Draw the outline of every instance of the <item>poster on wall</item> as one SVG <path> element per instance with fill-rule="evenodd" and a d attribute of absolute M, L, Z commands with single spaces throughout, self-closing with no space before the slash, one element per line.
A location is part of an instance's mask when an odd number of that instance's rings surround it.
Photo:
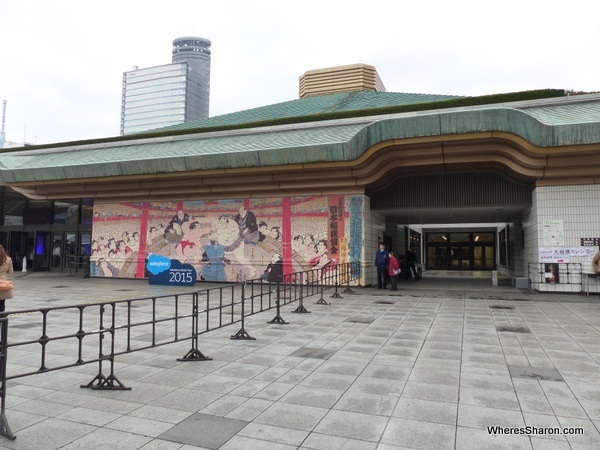
<path fill-rule="evenodd" d="M 315 196 L 216 200 L 99 204 L 94 206 L 92 235 L 91 276 L 108 277 L 140 278 L 153 276 L 147 263 L 150 256 L 190 266 L 194 269 L 197 281 L 239 281 L 253 279 L 273 279 L 278 275 L 314 269 L 318 279 L 341 263 L 360 260 L 363 236 L 362 212 L 363 196 L 332 195 L 328 196 Z"/>
<path fill-rule="evenodd" d="M 557 246 L 561 246 L 565 245 L 564 232 L 564 227 L 563 220 L 543 220 L 543 242 L 545 247 Z"/>
<path fill-rule="evenodd" d="M 551 284 L 557 284 L 560 282 L 559 279 L 559 264 L 555 263 L 546 263 L 545 266 L 545 282 Z"/>

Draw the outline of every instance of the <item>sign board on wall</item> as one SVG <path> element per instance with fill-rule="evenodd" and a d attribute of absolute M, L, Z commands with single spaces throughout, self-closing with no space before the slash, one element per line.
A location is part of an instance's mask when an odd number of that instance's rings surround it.
<path fill-rule="evenodd" d="M 543 220 L 543 242 L 545 247 L 556 246 L 564 246 L 564 229 L 563 220 Z"/>
<path fill-rule="evenodd" d="M 160 255 L 150 255 L 145 268 L 150 272 L 149 280 L 149 284 L 158 285 L 183 286 L 192 286 L 195 284 L 197 275 L 195 268 L 189 264 L 184 264 L 177 260 L 173 260 Z"/>
<path fill-rule="evenodd" d="M 600 246 L 600 238 L 580 238 L 581 246 L 593 246 L 597 247 Z"/>
<path fill-rule="evenodd" d="M 595 247 L 588 247 L 583 246 L 579 247 L 541 247 L 539 250 L 539 262 L 549 263 L 556 262 L 570 262 L 572 257 L 579 257 L 590 258 L 595 255 L 596 251 Z"/>

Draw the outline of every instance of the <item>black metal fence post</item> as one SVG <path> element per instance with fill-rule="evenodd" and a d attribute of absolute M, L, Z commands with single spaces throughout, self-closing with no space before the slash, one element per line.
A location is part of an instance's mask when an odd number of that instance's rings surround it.
<path fill-rule="evenodd" d="M 116 320 L 116 303 L 109 303 L 112 309 L 111 318 L 111 324 L 109 328 L 104 328 L 104 322 L 105 304 L 100 304 L 100 321 L 98 335 L 99 333 L 99 372 L 93 380 L 86 385 L 81 385 L 80 388 L 89 388 L 95 390 L 131 390 L 131 387 L 127 387 L 114 375 L 115 334 L 116 328 L 115 324 Z M 107 357 L 103 351 L 103 343 L 106 332 L 111 336 L 110 352 Z M 105 360 L 110 361 L 110 374 L 106 377 L 102 372 L 102 365 Z"/>
<path fill-rule="evenodd" d="M 199 361 L 212 360 L 212 358 L 206 356 L 199 350 L 198 345 L 198 341 L 199 329 L 198 324 L 199 320 L 198 316 L 199 312 L 199 306 L 198 293 L 194 293 L 192 297 L 192 312 L 191 316 L 192 320 L 192 347 L 183 358 L 178 358 L 177 361 L 187 362 L 190 361 Z M 208 310 L 207 313 L 208 316 Z"/>
<path fill-rule="evenodd" d="M 277 276 L 276 299 L 276 316 L 270 321 L 266 323 L 277 324 L 289 324 L 289 322 L 285 321 L 281 316 L 280 309 L 281 305 L 280 304 L 280 283 L 281 277 Z"/>
<path fill-rule="evenodd" d="M 8 318 L 3 316 L 0 320 L 0 383 L 1 383 L 0 390 L 1 409 L 0 414 L 0 435 L 4 436 L 11 440 L 15 440 L 16 439 L 11 430 L 5 413 L 6 399 L 6 377 L 7 355 L 7 350 L 8 346 L 7 342 L 8 336 Z"/>
<path fill-rule="evenodd" d="M 303 302 L 303 283 L 304 273 L 301 272 L 299 275 L 300 275 L 300 279 L 299 300 L 299 305 L 296 309 L 291 312 L 293 313 L 311 313 L 311 311 L 309 311 L 304 307 Z"/>
<path fill-rule="evenodd" d="M 352 290 L 350 283 L 351 280 L 353 280 L 352 269 L 354 265 L 354 262 L 350 262 L 345 266 L 346 282 L 346 287 L 344 291 L 342 292 L 352 294 L 356 292 Z"/>
<path fill-rule="evenodd" d="M 319 300 L 317 300 L 316 304 L 323 305 L 330 305 L 330 303 L 325 300 L 323 295 L 325 288 L 325 278 L 324 276 L 320 277 L 317 276 L 317 281 L 320 285 L 320 290 L 319 288 L 320 296 Z"/>
<path fill-rule="evenodd" d="M 231 336 L 230 339 L 235 340 L 255 340 L 255 338 L 250 336 L 245 329 L 245 288 L 246 282 L 242 283 L 241 306 L 241 328 L 236 334 Z"/>
<path fill-rule="evenodd" d="M 335 268 L 335 277 L 334 282 L 335 290 L 334 294 L 331 295 L 331 298 L 344 298 L 338 293 L 339 277 L 339 265 L 336 265 Z"/>

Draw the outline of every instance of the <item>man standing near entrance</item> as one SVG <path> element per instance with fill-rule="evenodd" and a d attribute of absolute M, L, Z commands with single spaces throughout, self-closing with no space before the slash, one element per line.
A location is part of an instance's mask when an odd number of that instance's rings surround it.
<path fill-rule="evenodd" d="M 416 268 L 417 258 L 416 252 L 414 251 L 414 247 L 411 247 L 406 251 L 407 271 L 406 277 L 408 280 L 411 276 L 411 270 L 413 274 L 414 272 L 415 281 L 419 281 L 420 277 Z"/>
<path fill-rule="evenodd" d="M 377 269 L 377 277 L 378 289 L 386 289 L 388 274 L 387 276 L 389 260 L 389 255 L 384 244 L 380 242 L 379 249 L 376 253 L 375 260 L 375 265 Z"/>

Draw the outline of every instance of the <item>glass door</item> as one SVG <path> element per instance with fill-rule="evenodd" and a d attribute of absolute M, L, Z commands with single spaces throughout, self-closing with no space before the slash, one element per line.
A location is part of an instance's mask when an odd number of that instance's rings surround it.
<path fill-rule="evenodd" d="M 457 270 L 468 270 L 470 267 L 470 250 L 468 245 L 453 245 L 450 247 L 451 261 L 451 268 Z"/>
<path fill-rule="evenodd" d="M 61 270 L 63 265 L 63 257 L 64 253 L 63 242 L 63 233 L 54 233 L 52 237 L 52 242 L 51 246 L 52 250 L 51 259 L 51 270 Z"/>
<path fill-rule="evenodd" d="M 489 270 L 495 268 L 495 264 L 494 249 L 493 245 L 475 245 L 474 248 L 474 270 Z"/>
<path fill-rule="evenodd" d="M 45 232 L 37 231 L 35 234 L 34 252 L 33 265 L 33 271 L 45 271 L 49 270 L 50 248 L 50 232 Z"/>

